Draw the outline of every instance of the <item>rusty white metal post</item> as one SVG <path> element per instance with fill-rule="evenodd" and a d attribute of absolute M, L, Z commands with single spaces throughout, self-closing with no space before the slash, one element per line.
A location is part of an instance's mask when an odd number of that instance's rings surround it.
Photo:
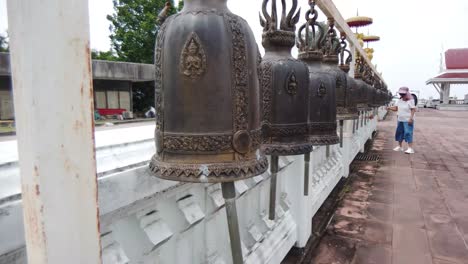
<path fill-rule="evenodd" d="M 96 171 L 93 135 L 93 96 L 89 40 L 88 1 L 68 1 L 46 0 L 40 1 L 18 0 L 7 1 L 9 25 L 12 74 L 20 169 L 22 181 L 22 196 L 28 264 L 101 263 L 100 250 Z"/>

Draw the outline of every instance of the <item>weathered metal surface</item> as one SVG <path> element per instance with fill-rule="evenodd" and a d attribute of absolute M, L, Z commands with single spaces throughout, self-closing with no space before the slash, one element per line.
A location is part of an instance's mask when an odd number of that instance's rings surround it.
<path fill-rule="evenodd" d="M 308 122 L 309 92 L 308 88 L 309 82 L 308 69 L 304 62 L 297 60 L 291 56 L 291 50 L 295 43 L 295 26 L 299 18 L 299 11 L 296 14 L 297 0 L 292 0 L 292 7 L 286 16 L 286 3 L 282 0 L 282 13 L 279 28 L 277 20 L 276 0 L 272 0 L 271 5 L 272 9 L 270 15 L 266 9 L 269 0 L 264 0 L 262 6 L 263 19 L 261 16 L 260 21 L 263 28 L 262 43 L 265 48 L 265 54 L 259 66 L 261 118 L 264 139 L 262 148 L 267 155 L 297 155 L 310 152 L 312 147 L 308 139 Z"/>
<path fill-rule="evenodd" d="M 247 178 L 263 173 L 267 168 L 267 159 L 259 150 L 261 142 L 261 135 L 259 113 L 259 94 L 257 68 L 258 49 L 249 26 L 244 20 L 230 12 L 224 0 L 202 1 L 185 0 L 183 11 L 167 18 L 161 26 L 157 37 L 155 54 L 156 78 L 156 128 L 155 137 L 157 150 L 150 164 L 150 168 L 157 177 L 173 180 L 195 182 L 228 182 Z"/>
<path fill-rule="evenodd" d="M 93 94 L 89 39 L 88 1 L 66 2 L 49 1 L 33 2 L 17 0 L 8 2 L 8 11 L 11 57 L 11 63 L 18 144 L 19 164 L 21 175 L 21 192 L 26 245 L 28 256 L 28 263 L 101 263 L 101 253 L 97 191 L 97 182 L 94 149 L 93 116 Z"/>
<path fill-rule="evenodd" d="M 322 49 L 327 41 L 326 34 L 327 30 L 327 26 L 316 21 L 318 14 L 315 8 L 315 1 L 310 1 L 311 8 L 306 13 L 306 23 L 299 28 L 298 37 L 299 59 L 307 63 L 309 71 L 309 96 L 310 100 L 309 105 L 309 140 L 314 145 L 330 145 L 337 144 L 339 140 L 337 135 L 336 112 L 336 97 L 335 93 L 336 85 L 336 78 L 327 69 L 322 66 L 323 53 Z"/>

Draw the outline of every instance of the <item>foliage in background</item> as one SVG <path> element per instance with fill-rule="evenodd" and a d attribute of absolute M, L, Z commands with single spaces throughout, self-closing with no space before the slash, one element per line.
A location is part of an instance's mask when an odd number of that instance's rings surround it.
<path fill-rule="evenodd" d="M 116 53 L 110 52 L 100 52 L 96 54 L 96 58 L 141 63 L 146 63 L 153 64 L 154 60 L 154 50 L 156 37 L 158 29 L 157 21 L 158 15 L 164 7 L 167 0 L 113 0 L 114 9 L 115 13 L 106 17 L 111 23 L 110 27 L 111 35 L 109 36 L 111 41 L 111 49 Z M 144 112 L 154 105 L 154 83 L 145 82 L 143 83 L 134 83 L 132 95 L 133 103 L 133 111 L 138 112 Z M 176 13 L 176 9 L 173 7 L 169 11 L 169 15 Z M 173 5 L 174 1 L 170 1 Z"/>
<path fill-rule="evenodd" d="M 119 59 L 112 50 L 108 51 L 101 51 L 93 50 L 92 49 L 91 54 L 92 59 L 102 60 L 113 61 L 119 61 Z"/>
<path fill-rule="evenodd" d="M 9 50 L 9 43 L 8 36 L 9 35 L 5 34 L 6 35 L 0 34 L 0 52 L 8 52 Z"/>
<path fill-rule="evenodd" d="M 167 0 L 113 0 L 114 8 L 115 13 L 106 17 L 111 23 L 110 29 L 111 33 L 110 37 L 112 48 L 116 53 L 120 60 L 124 61 L 142 63 L 153 63 L 155 41 L 158 28 L 156 23 L 159 12 L 163 9 Z M 172 7 L 169 14 L 173 14 L 177 11 Z"/>

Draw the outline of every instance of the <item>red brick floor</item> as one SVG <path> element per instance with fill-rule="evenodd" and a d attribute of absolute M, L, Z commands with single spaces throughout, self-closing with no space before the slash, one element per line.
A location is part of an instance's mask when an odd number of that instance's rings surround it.
<path fill-rule="evenodd" d="M 381 160 L 377 162 L 358 163 L 350 185 L 325 235 L 307 263 L 322 264 L 343 264 L 347 263 L 360 264 L 455 264 L 468 263 L 468 112 L 455 112 L 421 109 L 417 114 L 415 124 L 415 155 L 409 155 L 392 151 L 394 145 L 395 114 L 390 114 L 385 121 L 379 123 L 377 137 L 370 152 L 380 154 Z"/>

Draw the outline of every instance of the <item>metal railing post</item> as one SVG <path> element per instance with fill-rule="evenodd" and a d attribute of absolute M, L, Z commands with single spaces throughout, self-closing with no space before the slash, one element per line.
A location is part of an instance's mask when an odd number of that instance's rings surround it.
<path fill-rule="evenodd" d="M 101 254 L 97 192 L 97 183 L 93 133 L 93 95 L 89 35 L 88 1 L 45 1 L 8 0 L 8 9 L 12 75 L 22 193 L 22 200 L 27 253 L 29 264 L 101 263 Z"/>

